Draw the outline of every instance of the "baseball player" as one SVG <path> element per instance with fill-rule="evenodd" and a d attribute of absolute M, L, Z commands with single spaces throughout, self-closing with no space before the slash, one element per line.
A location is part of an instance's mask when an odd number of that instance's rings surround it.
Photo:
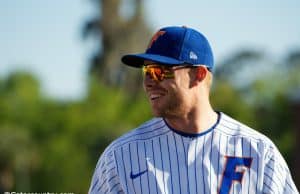
<path fill-rule="evenodd" d="M 122 57 L 122 62 L 132 67 L 141 68 L 144 74 L 144 80 L 143 84 L 155 117 L 111 143 L 102 154 L 97 164 L 91 183 L 89 191 L 90 194 L 104 193 L 151 194 L 161 193 L 166 194 L 228 194 L 281 193 L 290 194 L 299 193 L 292 179 L 288 166 L 276 147 L 267 137 L 239 122 L 222 112 L 214 111 L 210 104 L 209 95 L 212 82 L 212 71 L 214 67 L 212 50 L 208 41 L 201 33 L 193 29 L 185 27 L 166 27 L 161 29 L 153 36 L 145 53 L 126 55 Z"/>

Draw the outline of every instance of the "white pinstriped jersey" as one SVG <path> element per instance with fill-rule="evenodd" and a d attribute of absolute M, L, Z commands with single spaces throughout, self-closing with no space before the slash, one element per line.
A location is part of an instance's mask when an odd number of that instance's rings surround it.
<path fill-rule="evenodd" d="M 298 192 L 292 179 L 286 163 L 274 144 L 265 136 L 231 118 L 223 113 L 219 113 L 219 118 L 217 123 L 210 129 L 202 133 L 192 135 L 179 132 L 169 127 L 162 118 L 155 118 L 147 122 L 139 127 L 116 140 L 107 148 L 101 156 L 97 164 L 89 190 L 89 194 L 104 193 L 151 194 L 155 193 L 174 194 L 200 194 L 230 193 L 235 194 L 240 193 L 245 194 L 264 193 L 268 194 L 273 193 L 278 193 L 293 194 Z"/>

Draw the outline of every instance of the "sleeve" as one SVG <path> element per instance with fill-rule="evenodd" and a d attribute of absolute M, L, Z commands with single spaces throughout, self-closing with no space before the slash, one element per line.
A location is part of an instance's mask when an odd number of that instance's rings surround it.
<path fill-rule="evenodd" d="M 119 176 L 117 170 L 115 158 L 113 152 L 109 152 L 111 153 L 104 153 L 100 158 L 96 166 L 92 179 L 89 190 L 89 194 L 111 194 L 124 193 L 121 186 L 119 179 Z"/>
<path fill-rule="evenodd" d="M 263 193 L 278 194 L 299 194 L 299 193 L 293 181 L 291 174 L 287 165 L 285 161 L 280 153 L 276 147 L 274 148 L 271 147 L 268 151 L 265 157 L 265 162 L 263 180 Z"/>

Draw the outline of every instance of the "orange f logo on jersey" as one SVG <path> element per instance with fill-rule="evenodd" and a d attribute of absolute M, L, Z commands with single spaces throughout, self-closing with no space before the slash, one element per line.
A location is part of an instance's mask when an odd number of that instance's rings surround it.
<path fill-rule="evenodd" d="M 161 36 L 167 32 L 164 31 L 159 31 L 155 33 L 149 43 L 148 48 L 149 49 L 156 40 Z"/>

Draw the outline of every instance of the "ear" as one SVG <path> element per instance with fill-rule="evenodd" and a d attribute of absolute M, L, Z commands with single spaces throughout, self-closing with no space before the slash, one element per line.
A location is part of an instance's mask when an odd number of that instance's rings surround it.
<path fill-rule="evenodd" d="M 204 80 L 207 74 L 207 70 L 206 68 L 202 66 L 198 66 L 195 70 L 194 72 L 193 70 L 194 74 L 194 79 L 192 79 L 191 86 L 195 86 L 199 84 L 200 82 Z"/>
<path fill-rule="evenodd" d="M 207 73 L 207 69 L 205 67 L 201 66 L 199 66 L 198 68 L 197 66 L 196 73 L 196 79 L 197 81 L 201 81 L 205 78 Z"/>

